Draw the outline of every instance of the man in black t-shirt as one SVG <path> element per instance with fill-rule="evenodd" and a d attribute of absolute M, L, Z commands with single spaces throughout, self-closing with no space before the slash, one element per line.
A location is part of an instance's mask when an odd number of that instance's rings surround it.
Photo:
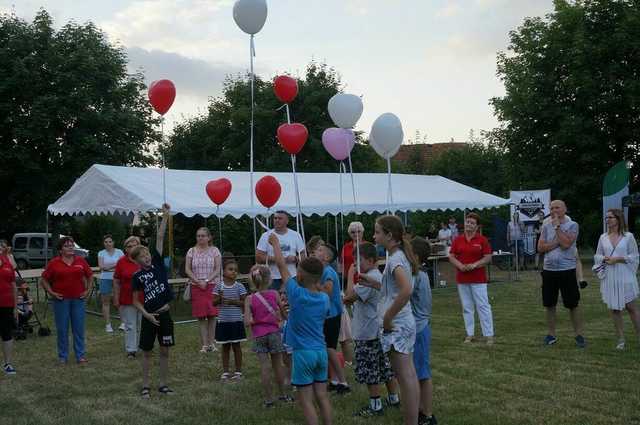
<path fill-rule="evenodd" d="M 169 347 L 174 345 L 173 321 L 170 315 L 170 303 L 173 299 L 174 295 L 168 282 L 168 277 L 162 258 L 164 237 L 170 210 L 169 205 L 164 204 L 162 209 L 163 215 L 158 232 L 155 249 L 152 254 L 147 247 L 137 246 L 132 252 L 132 259 L 140 265 L 141 269 L 132 276 L 133 298 L 133 304 L 142 314 L 141 330 L 139 346 L 143 353 L 143 386 L 141 394 L 143 398 L 150 398 L 150 383 L 149 372 L 154 342 L 157 338 L 160 348 L 160 367 L 159 386 L 158 390 L 161 394 L 170 395 L 175 394 L 167 385 Z M 144 295 L 144 303 L 140 302 L 139 293 Z"/>

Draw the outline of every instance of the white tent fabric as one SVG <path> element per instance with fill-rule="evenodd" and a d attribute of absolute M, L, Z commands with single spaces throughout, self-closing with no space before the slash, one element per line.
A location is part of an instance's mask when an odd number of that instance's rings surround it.
<path fill-rule="evenodd" d="M 95 165 L 85 172 L 64 195 L 48 207 L 48 211 L 55 215 L 137 213 L 157 210 L 163 202 L 162 179 L 161 169 Z M 189 217 L 196 215 L 207 217 L 213 215 L 234 217 L 264 215 L 267 211 L 256 199 L 254 208 L 251 207 L 249 172 L 172 170 L 166 169 L 167 202 L 171 205 L 172 214 L 181 213 Z M 439 176 L 392 174 L 393 202 L 392 211 L 418 211 L 456 209 L 483 209 L 509 204 L 509 200 L 486 193 Z M 298 173 L 302 211 L 304 216 L 329 214 L 336 215 L 341 212 L 339 184 L 340 173 Z M 375 173 L 354 173 L 357 207 L 354 207 L 349 174 L 342 174 L 343 209 L 345 213 L 381 213 L 387 210 L 387 175 Z M 293 215 L 297 214 L 292 173 L 273 173 L 255 172 L 254 182 L 266 175 L 274 176 L 282 187 L 282 194 L 278 202 L 270 211 L 284 210 Z M 205 185 L 211 180 L 226 177 L 232 182 L 232 191 L 226 202 L 218 210 L 205 193 Z"/>

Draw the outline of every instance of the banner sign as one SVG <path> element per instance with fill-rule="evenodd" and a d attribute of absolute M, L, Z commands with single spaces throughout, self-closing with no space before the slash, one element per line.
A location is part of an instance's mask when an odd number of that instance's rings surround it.
<path fill-rule="evenodd" d="M 510 198 L 512 202 L 511 209 L 511 219 L 516 211 L 516 209 L 519 213 L 519 221 L 523 223 L 531 222 L 540 220 L 540 216 L 545 217 L 549 215 L 550 213 L 549 205 L 551 201 L 551 192 L 549 188 L 544 190 L 510 191 Z"/>

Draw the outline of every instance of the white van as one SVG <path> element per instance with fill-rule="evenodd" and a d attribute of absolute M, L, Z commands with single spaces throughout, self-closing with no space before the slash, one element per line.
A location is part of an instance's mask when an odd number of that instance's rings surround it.
<path fill-rule="evenodd" d="M 54 255 L 57 239 L 54 241 L 51 234 L 47 234 L 48 238 L 46 243 L 47 249 L 45 253 L 45 233 L 17 233 L 13 236 L 12 243 L 12 251 L 18 267 L 21 270 L 26 269 L 44 267 L 47 260 L 51 259 Z M 74 252 L 76 256 L 88 257 L 89 251 L 78 246 L 76 242 Z M 65 235 L 59 235 L 59 238 L 65 237 Z"/>

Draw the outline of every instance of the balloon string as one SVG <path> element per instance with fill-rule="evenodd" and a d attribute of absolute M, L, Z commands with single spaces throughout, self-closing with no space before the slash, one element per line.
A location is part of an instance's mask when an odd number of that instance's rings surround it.
<path fill-rule="evenodd" d="M 222 223 L 221 218 L 218 214 L 219 208 L 219 206 L 217 206 L 216 213 L 216 215 L 218 219 L 219 239 L 219 243 L 221 256 L 220 273 L 220 281 L 218 282 L 223 282 L 223 274 L 222 259 L 223 249 L 222 228 Z"/>
<path fill-rule="evenodd" d="M 289 124 L 291 124 L 290 114 L 289 105 L 287 104 L 285 104 L 286 108 L 287 122 Z"/>
<path fill-rule="evenodd" d="M 250 200 L 250 204 L 252 212 L 254 207 L 254 198 L 253 194 L 254 188 L 254 118 L 254 62 L 255 52 L 254 35 L 250 35 L 250 83 L 251 103 L 250 107 L 251 111 L 250 126 L 250 185 L 249 190 Z M 255 215 L 254 217 L 253 226 L 254 246 L 257 246 L 257 237 L 255 221 Z"/>
<path fill-rule="evenodd" d="M 349 162 L 349 166 L 351 181 L 354 209 L 354 214 L 357 214 L 356 210 L 357 208 L 356 196 L 354 179 L 352 163 L 350 151 L 349 152 L 348 158 Z M 359 274 L 361 269 L 360 266 L 360 242 L 356 238 L 356 269 Z"/>
<path fill-rule="evenodd" d="M 387 174 L 388 180 L 387 201 L 387 213 L 391 215 L 391 207 L 393 203 L 392 183 L 391 172 L 391 166 L 390 157 L 387 157 Z"/>
<path fill-rule="evenodd" d="M 301 234 L 303 241 L 305 256 L 307 255 L 306 244 L 306 240 L 304 228 L 304 224 L 302 215 L 299 189 L 299 185 L 296 170 L 296 155 L 291 155 L 292 170 L 293 174 L 296 199 L 297 212 L 296 221 L 297 226 L 299 225 L 298 232 Z"/>
<path fill-rule="evenodd" d="M 339 161 L 339 189 L 340 207 L 341 227 L 342 230 L 343 226 L 343 220 L 342 218 L 344 214 L 343 195 L 343 186 L 342 181 L 343 169 L 345 173 L 346 171 L 344 161 Z M 340 246 L 338 239 L 337 220 L 336 222 L 336 248 L 338 249 Z M 345 276 L 348 271 L 344 270 L 343 266 L 342 275 L 342 286 L 344 289 L 344 282 Z M 342 258 L 342 264 L 344 267 L 344 258 Z"/>
<path fill-rule="evenodd" d="M 162 154 L 162 176 L 163 198 L 163 204 L 167 204 L 166 187 L 166 170 L 165 172 L 166 166 L 164 148 L 163 141 L 164 143 L 164 117 L 161 117 L 161 149 L 160 147 Z"/>
<path fill-rule="evenodd" d="M 357 214 L 356 210 L 357 208 L 356 195 L 353 170 L 352 163 L 352 161 L 350 152 L 349 151 L 348 159 L 349 163 L 349 167 L 351 182 L 353 198 L 354 212 L 354 214 Z"/>

